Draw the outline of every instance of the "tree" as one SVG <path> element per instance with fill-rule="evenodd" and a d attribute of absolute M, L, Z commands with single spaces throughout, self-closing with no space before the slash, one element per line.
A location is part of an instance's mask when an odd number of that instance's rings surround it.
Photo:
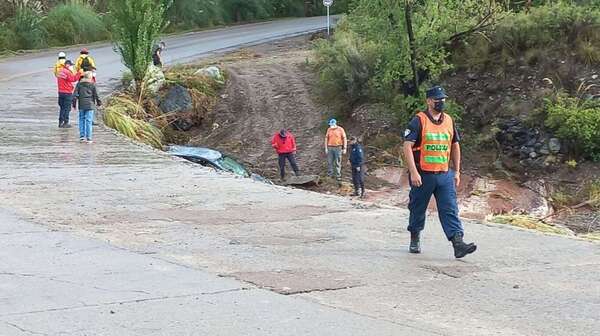
<path fill-rule="evenodd" d="M 113 33 L 113 38 L 115 45 L 115 49 L 120 53 L 123 63 L 131 72 L 137 88 L 141 88 L 142 82 L 152 59 L 153 46 L 157 41 L 161 32 L 169 22 L 166 19 L 166 12 L 172 1 L 158 0 L 110 0 L 110 6 L 111 14 L 114 20 Z"/>
<path fill-rule="evenodd" d="M 356 0 L 352 3 L 353 7 L 348 17 L 348 23 L 342 28 L 353 32 L 361 39 L 376 44 L 380 56 L 372 83 L 376 91 L 385 92 L 395 89 L 401 89 L 404 93 L 417 94 L 419 82 L 428 79 L 435 80 L 440 74 L 449 69 L 450 65 L 446 61 L 449 45 L 452 41 L 465 37 L 489 26 L 498 19 L 503 9 L 501 0 L 448 0 L 444 1 L 430 0 Z"/>

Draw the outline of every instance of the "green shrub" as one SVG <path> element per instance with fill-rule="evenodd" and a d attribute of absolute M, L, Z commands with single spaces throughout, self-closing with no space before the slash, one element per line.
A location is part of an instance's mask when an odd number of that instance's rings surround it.
<path fill-rule="evenodd" d="M 41 24 L 43 18 L 40 12 L 34 10 L 28 7 L 22 6 L 17 9 L 15 17 L 9 21 L 9 26 L 14 33 L 14 47 L 17 49 L 34 49 L 46 47 L 46 33 Z"/>
<path fill-rule="evenodd" d="M 600 209 L 600 180 L 595 180 L 590 183 L 587 187 L 587 194 L 588 194 L 587 198 L 591 206 L 597 209 Z"/>
<path fill-rule="evenodd" d="M 341 103 L 345 109 L 363 101 L 390 105 L 397 120 L 403 122 L 414 113 L 415 106 L 423 103 L 425 99 L 406 96 L 416 93 L 412 83 L 413 75 L 404 6 L 404 1 L 385 3 L 369 0 L 354 0 L 349 15 L 337 25 L 335 37 L 330 41 L 323 41 L 316 43 L 316 70 L 320 77 L 320 89 L 324 96 Z M 493 2 L 489 3 L 478 0 L 446 1 L 423 0 L 413 3 L 413 15 L 412 19 L 415 38 L 417 71 L 422 80 L 437 81 L 442 74 L 452 67 L 447 60 L 449 45 L 457 35 L 468 34 L 480 21 L 486 23 L 496 17 L 502 10 Z"/>
<path fill-rule="evenodd" d="M 508 49 L 515 55 L 530 49 L 551 46 L 557 46 L 568 52 L 584 50 L 590 62 L 595 63 L 600 59 L 600 50 L 596 47 L 600 41 L 600 10 L 587 6 L 575 5 L 564 2 L 557 2 L 552 4 L 533 8 L 529 13 L 523 12 L 508 16 L 496 27 L 491 37 L 495 50 Z"/>
<path fill-rule="evenodd" d="M 375 44 L 362 41 L 352 32 L 341 32 L 332 43 L 325 40 L 317 41 L 315 45 L 317 53 L 317 58 L 315 64 L 315 69 L 319 76 L 320 87 L 322 96 L 344 109 L 349 108 L 368 97 L 371 90 L 371 80 L 374 75 L 374 67 L 377 61 L 377 49 Z"/>
<path fill-rule="evenodd" d="M 101 17 L 95 12 L 91 6 L 78 2 L 73 1 L 69 3 L 56 6 L 51 10 L 43 21 L 43 25 L 48 33 L 48 39 L 50 44 L 55 46 L 78 44 L 108 39 L 109 34 Z"/>
<path fill-rule="evenodd" d="M 15 45 L 15 41 L 16 37 L 13 31 L 8 27 L 4 24 L 0 24 L 0 51 L 3 51 L 12 50 L 16 49 Z"/>
<path fill-rule="evenodd" d="M 174 31 L 181 29 L 189 29 L 199 27 L 207 27 L 224 23 L 223 22 L 223 11 L 222 6 L 215 5 L 214 1 L 208 0 L 182 0 L 178 1 L 174 1 L 168 12 L 168 16 L 171 23 L 168 30 Z"/>
<path fill-rule="evenodd" d="M 110 0 L 111 14 L 114 20 L 113 33 L 114 42 L 119 53 L 121 55 L 123 64 L 129 69 L 136 83 L 136 88 L 140 88 L 145 75 L 152 59 L 153 46 L 159 38 L 160 34 L 168 23 L 166 16 L 168 6 L 173 2 L 161 0 Z"/>
<path fill-rule="evenodd" d="M 596 161 L 600 161 L 600 103 L 589 100 L 571 97 L 563 95 L 559 95 L 555 100 L 546 100 L 546 125 L 556 131 L 558 136 L 567 142 L 572 142 L 576 149 L 583 155 Z"/>

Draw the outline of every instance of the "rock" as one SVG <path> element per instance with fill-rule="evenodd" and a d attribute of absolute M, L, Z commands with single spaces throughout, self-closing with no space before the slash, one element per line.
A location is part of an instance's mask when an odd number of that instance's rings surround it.
<path fill-rule="evenodd" d="M 595 74 L 591 76 L 591 79 L 595 80 L 598 79 L 599 76 L 596 74 Z"/>
<path fill-rule="evenodd" d="M 550 151 L 551 152 L 555 154 L 560 152 L 561 148 L 561 144 L 559 139 L 557 138 L 552 138 L 549 140 L 548 147 Z"/>
<path fill-rule="evenodd" d="M 550 155 L 549 156 L 548 155 L 544 161 L 544 165 L 546 166 L 549 166 L 558 162 L 558 160 L 556 156 Z"/>
<path fill-rule="evenodd" d="M 534 148 L 539 149 L 543 147 L 543 143 L 537 142 L 534 144 Z"/>
<path fill-rule="evenodd" d="M 223 76 L 220 69 L 216 66 L 210 66 L 208 67 L 202 68 L 195 72 L 195 75 L 203 75 L 214 79 L 219 81 L 223 80 Z"/>
<path fill-rule="evenodd" d="M 165 96 L 161 101 L 159 105 L 160 109 L 165 113 L 175 113 L 189 110 L 193 108 L 192 100 L 191 96 L 186 88 L 180 85 L 175 85 L 171 87 Z"/>
<path fill-rule="evenodd" d="M 156 95 L 159 91 L 166 83 L 166 79 L 162 69 L 153 65 L 150 65 L 146 74 L 145 81 L 145 86 L 147 91 L 154 95 Z"/>
<path fill-rule="evenodd" d="M 545 148 L 541 148 L 540 150 L 539 148 L 539 153 L 542 155 L 549 155 L 550 153 L 550 151 L 549 150 Z"/>
<path fill-rule="evenodd" d="M 529 153 L 529 157 L 532 159 L 534 159 L 538 157 L 538 154 L 534 151 L 533 151 Z"/>
<path fill-rule="evenodd" d="M 193 113 L 193 105 L 191 96 L 185 87 L 179 85 L 175 85 L 169 89 L 169 90 L 163 99 L 160 101 L 159 106 L 163 113 L 169 114 L 169 118 L 174 128 L 183 131 L 188 131 L 194 126 Z"/>
<path fill-rule="evenodd" d="M 468 79 L 473 81 L 478 79 L 478 76 L 476 74 L 472 73 L 468 73 L 467 76 Z"/>

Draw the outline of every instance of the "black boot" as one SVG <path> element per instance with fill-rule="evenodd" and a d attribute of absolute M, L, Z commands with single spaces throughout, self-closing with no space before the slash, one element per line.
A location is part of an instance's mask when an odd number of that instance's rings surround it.
<path fill-rule="evenodd" d="M 456 259 L 461 258 L 476 251 L 477 247 L 474 243 L 472 243 L 466 244 L 463 240 L 462 234 L 457 234 L 451 239 L 454 250 L 454 255 Z"/>
<path fill-rule="evenodd" d="M 416 233 L 411 232 L 411 239 L 410 243 L 409 250 L 410 253 L 414 253 L 416 254 L 421 253 L 420 242 L 420 233 L 416 232 Z"/>
<path fill-rule="evenodd" d="M 359 189 L 355 189 L 354 194 L 353 192 L 352 196 L 359 196 L 360 194 L 358 190 Z"/>
<path fill-rule="evenodd" d="M 361 189 L 361 192 L 360 197 L 363 198 L 365 197 L 365 190 L 363 186 Z"/>

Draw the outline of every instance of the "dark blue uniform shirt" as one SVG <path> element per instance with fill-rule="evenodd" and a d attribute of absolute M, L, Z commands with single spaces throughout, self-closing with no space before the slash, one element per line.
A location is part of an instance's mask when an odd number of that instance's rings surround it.
<path fill-rule="evenodd" d="M 362 146 L 359 143 L 351 145 L 350 152 L 350 157 L 349 159 L 353 167 L 361 166 L 364 162 L 364 151 Z"/>

